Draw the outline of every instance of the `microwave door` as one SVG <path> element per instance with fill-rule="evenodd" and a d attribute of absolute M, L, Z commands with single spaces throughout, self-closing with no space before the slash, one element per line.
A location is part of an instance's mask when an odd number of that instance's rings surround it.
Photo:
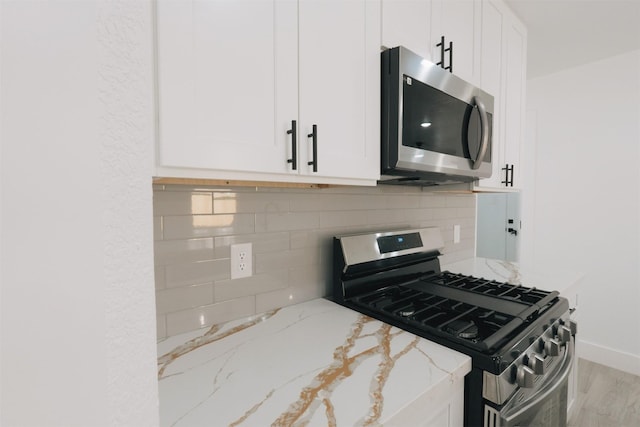
<path fill-rule="evenodd" d="M 403 75 L 401 136 L 399 140 L 399 166 L 405 163 L 407 168 L 451 174 L 458 174 L 480 168 L 485 160 L 490 162 L 490 116 L 478 98 L 474 98 L 474 104 L 470 104 L 410 77 Z"/>

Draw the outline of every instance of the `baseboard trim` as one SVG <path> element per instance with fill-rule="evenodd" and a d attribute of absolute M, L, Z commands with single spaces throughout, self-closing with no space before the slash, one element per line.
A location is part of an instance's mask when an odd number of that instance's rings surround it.
<path fill-rule="evenodd" d="M 580 340 L 578 337 L 577 344 L 577 353 L 579 357 L 597 363 L 635 375 L 640 376 L 640 356 L 616 350 L 586 341 Z"/>

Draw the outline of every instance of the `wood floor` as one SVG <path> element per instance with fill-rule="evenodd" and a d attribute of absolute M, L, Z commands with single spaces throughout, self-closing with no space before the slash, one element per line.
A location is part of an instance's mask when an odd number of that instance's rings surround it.
<path fill-rule="evenodd" d="M 569 427 L 590 427 L 594 426 L 611 427 L 640 427 L 640 377 L 579 358 L 578 365 L 578 396 L 572 416 L 568 421 Z"/>

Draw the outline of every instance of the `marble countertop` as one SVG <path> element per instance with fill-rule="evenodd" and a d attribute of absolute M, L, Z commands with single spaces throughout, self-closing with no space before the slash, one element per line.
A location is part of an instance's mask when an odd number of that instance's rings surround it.
<path fill-rule="evenodd" d="M 383 424 L 428 393 L 436 393 L 447 385 L 462 379 L 472 369 L 469 357 L 326 300 L 318 299 L 259 315 L 168 338 L 158 343 L 158 368 L 161 426 L 238 425 L 301 425 L 316 426 L 339 425 L 343 426 Z"/>

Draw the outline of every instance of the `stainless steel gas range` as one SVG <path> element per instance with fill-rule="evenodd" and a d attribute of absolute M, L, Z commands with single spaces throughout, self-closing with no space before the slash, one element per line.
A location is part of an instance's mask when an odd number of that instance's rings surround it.
<path fill-rule="evenodd" d="M 472 370 L 465 379 L 465 425 L 490 427 L 519 426 L 566 426 L 568 376 L 572 365 L 577 325 L 570 319 L 568 302 L 556 292 L 548 291 L 441 271 L 438 257 L 444 245 L 439 228 L 416 229 L 347 235 L 334 238 L 334 262 L 333 299 L 340 304 L 466 354 L 472 358 Z"/>

